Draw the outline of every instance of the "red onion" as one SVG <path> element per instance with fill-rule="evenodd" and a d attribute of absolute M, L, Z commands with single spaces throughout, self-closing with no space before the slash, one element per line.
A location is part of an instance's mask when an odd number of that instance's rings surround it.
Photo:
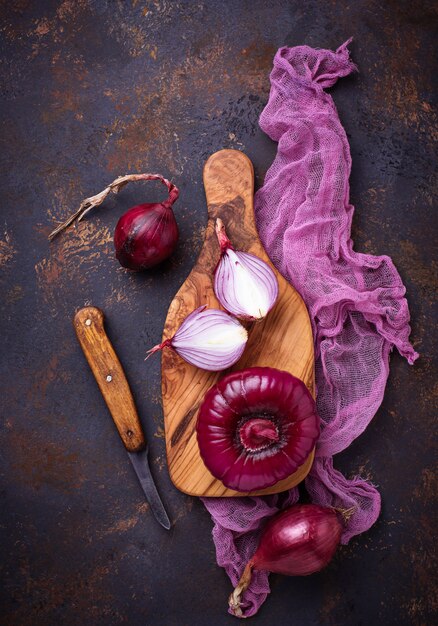
<path fill-rule="evenodd" d="M 262 570 L 293 576 L 305 576 L 319 571 L 330 562 L 339 544 L 343 527 L 333 509 L 312 504 L 297 504 L 279 513 L 269 520 L 263 531 L 256 553 L 247 564 L 237 586 L 229 598 L 229 605 L 235 616 L 242 617 L 241 602 L 241 597 L 250 584 L 253 569 Z"/>
<path fill-rule="evenodd" d="M 160 180 L 169 190 L 168 198 L 164 202 L 140 204 L 128 210 L 118 221 L 114 235 L 114 242 L 117 258 L 122 266 L 134 270 L 141 270 L 148 269 L 160 263 L 169 257 L 175 249 L 178 239 L 178 227 L 173 213 L 172 206 L 179 196 L 179 191 L 172 183 L 160 175 L 156 174 L 136 174 L 123 176 L 118 178 L 100 193 L 83 201 L 77 211 L 49 235 L 50 240 L 76 219 L 80 220 L 93 208 L 100 205 L 110 192 L 117 193 L 129 182 L 144 180 Z"/>
<path fill-rule="evenodd" d="M 226 234 L 222 220 L 218 218 L 215 225 L 215 229 L 221 249 L 221 258 L 215 271 L 214 288 L 216 296 L 224 308 L 237 317 L 248 320 L 256 320 L 264 318 L 275 304 L 278 296 L 278 284 L 275 274 L 268 264 L 255 255 L 239 251 L 235 251 Z"/>
<path fill-rule="evenodd" d="M 217 309 L 207 309 L 205 305 L 200 307 L 187 316 L 173 337 L 150 349 L 146 358 L 157 351 L 167 347 L 174 349 L 184 360 L 202 369 L 214 371 L 218 371 L 228 368 L 238 361 L 244 350 L 248 337 L 246 329 L 234 318 L 227 313 Z"/>
<path fill-rule="evenodd" d="M 302 381 L 287 372 L 265 367 L 254 367 L 228 374 L 207 392 L 199 412 L 197 424 L 197 437 L 201 456 L 206 466 L 215 477 L 221 480 L 226 487 L 243 492 L 260 490 L 270 486 L 294 473 L 305 461 L 313 449 L 319 434 L 319 421 L 314 400 Z"/>

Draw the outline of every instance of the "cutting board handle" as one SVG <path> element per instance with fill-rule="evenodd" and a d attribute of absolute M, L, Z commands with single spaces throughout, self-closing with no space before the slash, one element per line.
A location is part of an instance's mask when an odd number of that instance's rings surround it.
<path fill-rule="evenodd" d="M 253 212 L 252 213 L 253 201 L 254 179 L 253 166 L 249 158 L 242 152 L 230 149 L 225 149 L 211 155 L 204 165 L 203 180 L 208 202 L 208 210 L 210 218 L 215 216 L 215 206 L 232 203 L 236 204 L 238 216 L 248 215 L 252 222 L 254 231 L 256 231 Z"/>
<path fill-rule="evenodd" d="M 205 234 L 205 241 L 199 257 L 196 266 L 203 269 L 207 276 L 211 277 L 220 258 L 220 250 L 214 228 L 216 219 L 221 218 L 225 225 L 227 234 L 232 242 L 239 242 L 239 248 L 248 249 L 255 242 L 259 243 L 259 239 L 256 226 L 253 207 L 254 173 L 253 166 L 249 158 L 241 151 L 229 149 L 225 149 L 212 154 L 204 165 L 203 180 L 207 199 L 208 215 L 208 222 Z"/>
<path fill-rule="evenodd" d="M 137 452 L 145 448 L 146 444 L 130 388 L 120 362 L 104 329 L 104 314 L 99 308 L 89 306 L 81 309 L 75 314 L 73 322 L 76 334 L 83 351 L 93 373 L 126 449 L 130 452 Z"/>

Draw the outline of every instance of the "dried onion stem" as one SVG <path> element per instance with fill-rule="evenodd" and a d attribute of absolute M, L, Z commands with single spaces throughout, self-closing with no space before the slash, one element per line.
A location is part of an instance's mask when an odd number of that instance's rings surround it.
<path fill-rule="evenodd" d="M 157 174 L 150 174 L 144 173 L 142 174 L 128 174 L 117 178 L 101 192 L 82 201 L 78 210 L 67 218 L 67 219 L 50 233 L 48 237 L 51 240 L 68 227 L 72 223 L 76 220 L 81 221 L 89 211 L 103 203 L 106 198 L 111 192 L 116 194 L 126 185 L 130 182 L 135 182 L 145 180 L 159 180 L 165 184 L 169 191 L 169 197 L 167 201 L 171 204 L 178 198 L 178 190 L 170 181 Z"/>

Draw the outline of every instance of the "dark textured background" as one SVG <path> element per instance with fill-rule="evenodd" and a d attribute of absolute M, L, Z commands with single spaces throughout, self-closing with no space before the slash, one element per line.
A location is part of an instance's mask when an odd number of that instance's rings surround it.
<path fill-rule="evenodd" d="M 244 150 L 253 161 L 259 186 L 277 148 L 260 130 L 256 121 L 269 95 L 269 72 L 278 46 L 303 44 L 335 48 L 353 34 L 352 55 L 361 72 L 340 82 L 332 91 L 352 146 L 351 200 L 356 207 L 353 234 L 357 251 L 392 255 L 405 281 L 412 314 L 413 341 L 422 358 L 411 368 L 395 353 L 385 399 L 370 429 L 335 462 L 350 476 L 360 472 L 378 484 L 384 501 L 381 518 L 371 531 L 341 549 L 327 571 L 309 578 L 271 577 L 272 594 L 252 624 L 431 625 L 437 605 L 433 574 L 435 476 L 432 434 L 437 385 L 433 365 L 437 336 L 433 328 L 433 289 L 437 263 L 433 261 L 436 116 L 433 108 L 434 48 L 437 22 L 432 3 L 368 0 L 351 2 L 258 0 L 212 1 L 9 0 L 1 2 L 1 202 L 0 245 L 1 379 L 1 623 L 10 626 L 133 625 L 195 626 L 237 624 L 225 611 L 230 582 L 215 562 L 210 519 L 200 502 L 174 490 L 167 474 L 160 402 L 160 358 L 143 363 L 145 350 L 159 340 L 168 305 L 200 251 L 206 219 L 201 167 L 211 153 L 225 146 Z M 71 212 L 83 197 L 96 192 L 121 173 L 158 170 L 179 185 L 182 195 L 175 208 L 182 236 L 175 256 L 161 268 L 141 276 L 125 272 L 113 258 L 112 233 L 117 217 L 134 203 L 165 197 L 159 184 L 129 187 L 80 225 L 49 244 L 46 238 L 54 223 Z M 75 310 L 86 302 L 102 307 L 107 315 L 107 327 L 129 377 L 151 448 L 156 480 L 175 524 L 169 533 L 161 529 L 152 517 L 75 337 L 71 322 Z"/>

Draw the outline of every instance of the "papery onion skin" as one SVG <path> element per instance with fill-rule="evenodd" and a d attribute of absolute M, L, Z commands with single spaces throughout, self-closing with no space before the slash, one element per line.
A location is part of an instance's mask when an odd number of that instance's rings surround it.
<path fill-rule="evenodd" d="M 257 550 L 246 566 L 239 582 L 229 599 L 229 605 L 235 616 L 242 617 L 241 602 L 241 596 L 250 584 L 252 569 L 265 570 L 276 573 L 293 576 L 303 576 L 316 573 L 328 565 L 336 551 L 340 541 L 343 528 L 336 512 L 332 508 L 311 504 L 297 504 L 279 513 L 269 520 L 263 531 Z"/>
<path fill-rule="evenodd" d="M 222 306 L 232 314 L 244 320 L 253 321 L 263 319 L 273 307 L 278 297 L 278 281 L 272 268 L 263 260 L 252 254 L 235 250 L 227 236 L 222 220 L 217 218 L 215 228 L 221 251 L 221 258 L 215 270 L 214 283 L 215 294 Z"/>
<path fill-rule="evenodd" d="M 157 265 L 169 257 L 174 251 L 178 241 L 178 227 L 172 209 L 168 206 L 158 203 L 144 203 L 131 208 L 119 219 L 114 232 L 114 243 L 117 259 L 123 267 L 138 271 L 148 269 Z"/>
<path fill-rule="evenodd" d="M 245 348 L 248 337 L 248 333 L 238 320 L 223 311 L 216 309 L 208 309 L 205 305 L 198 308 L 186 317 L 173 337 L 159 344 L 148 351 L 148 357 L 157 351 L 167 347 L 174 349 L 183 359 L 195 366 L 210 371 L 219 371 L 229 368 L 239 360 Z"/>
<path fill-rule="evenodd" d="M 319 421 L 314 400 L 302 381 L 287 372 L 267 367 L 253 367 L 229 374 L 223 378 L 207 392 L 199 411 L 197 423 L 197 435 L 200 454 L 208 470 L 228 488 L 242 492 L 254 492 L 269 487 L 293 474 L 305 461 L 313 449 L 319 434 Z"/>

